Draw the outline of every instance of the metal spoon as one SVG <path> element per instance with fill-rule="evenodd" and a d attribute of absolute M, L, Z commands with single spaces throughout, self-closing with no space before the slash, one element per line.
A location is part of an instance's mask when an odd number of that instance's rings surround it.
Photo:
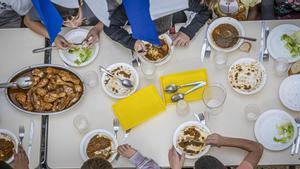
<path fill-rule="evenodd" d="M 24 76 L 19 78 L 18 77 L 17 81 L 8 83 L 2 83 L 0 84 L 0 88 L 8 88 L 12 87 L 16 88 L 27 89 L 31 87 L 29 86 L 31 86 L 33 82 L 31 77 L 27 76 Z"/>
<path fill-rule="evenodd" d="M 252 38 L 243 36 L 234 36 L 231 31 L 228 30 L 224 32 L 224 36 L 225 40 L 227 38 L 236 38 L 243 39 L 251 41 L 256 41 L 257 39 L 256 38 Z"/>
<path fill-rule="evenodd" d="M 165 92 L 170 93 L 174 93 L 179 89 L 183 87 L 194 86 L 199 85 L 197 84 L 205 83 L 204 85 L 207 83 L 203 81 L 196 81 L 198 82 L 187 83 L 189 84 L 179 85 L 179 86 L 175 84 L 171 84 L 166 87 L 165 88 Z"/>
<path fill-rule="evenodd" d="M 172 102 L 178 102 L 180 100 L 184 99 L 184 96 L 202 87 L 206 85 L 206 82 L 202 83 L 201 83 L 192 88 L 184 93 L 180 93 L 174 94 L 171 98 Z"/>
<path fill-rule="evenodd" d="M 128 79 L 122 79 L 118 77 L 115 75 L 114 75 L 106 69 L 104 67 L 100 66 L 100 71 L 101 71 L 112 77 L 113 77 L 119 80 L 123 86 L 127 88 L 131 88 L 134 87 L 134 86 L 130 80 Z"/>

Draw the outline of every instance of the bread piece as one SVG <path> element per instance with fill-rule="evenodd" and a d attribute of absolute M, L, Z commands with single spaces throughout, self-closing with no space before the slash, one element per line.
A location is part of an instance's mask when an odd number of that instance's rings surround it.
<path fill-rule="evenodd" d="M 300 74 L 300 61 L 293 63 L 290 68 L 288 73 L 289 75 Z"/>
<path fill-rule="evenodd" d="M 250 42 L 243 42 L 239 48 L 241 51 L 249 53 L 251 49 L 252 46 Z"/>

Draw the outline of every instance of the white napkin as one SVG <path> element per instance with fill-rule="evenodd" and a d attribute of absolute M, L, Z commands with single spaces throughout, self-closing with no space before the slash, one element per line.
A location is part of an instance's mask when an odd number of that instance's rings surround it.
<path fill-rule="evenodd" d="M 151 18 L 154 20 L 171 14 L 188 8 L 188 0 L 150 0 L 150 10 Z"/>

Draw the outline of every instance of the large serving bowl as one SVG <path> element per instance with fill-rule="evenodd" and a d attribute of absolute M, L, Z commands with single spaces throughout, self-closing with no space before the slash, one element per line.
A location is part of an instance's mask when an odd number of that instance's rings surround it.
<path fill-rule="evenodd" d="M 231 52 L 239 48 L 242 43 L 243 43 L 243 39 L 238 39 L 236 43 L 231 47 L 227 48 L 223 48 L 216 44 L 215 40 L 213 38 L 212 34 L 213 32 L 216 28 L 217 27 L 222 24 L 228 24 L 233 26 L 238 32 L 239 36 L 245 36 L 245 31 L 243 27 L 240 23 L 240 22 L 235 19 L 234 19 L 230 17 L 223 17 L 218 19 L 217 19 L 212 22 L 209 26 L 207 33 L 207 38 L 211 46 L 216 50 L 222 52 Z"/>
<path fill-rule="evenodd" d="M 40 115 L 52 115 L 62 113 L 76 106 L 82 99 L 85 91 L 85 87 L 83 83 L 82 79 L 79 74 L 78 74 L 69 68 L 64 67 L 59 65 L 47 64 L 41 64 L 37 65 L 34 65 L 22 68 L 11 76 L 8 80 L 8 82 L 13 82 L 20 77 L 27 75 L 28 76 L 32 76 L 31 71 L 35 69 L 56 68 L 54 69 L 66 71 L 80 81 L 79 85 L 82 87 L 82 93 L 81 91 L 79 97 L 76 102 L 73 103 L 61 110 L 57 111 L 41 111 L 43 112 L 37 111 L 30 111 L 25 109 L 16 99 L 15 94 L 16 90 L 18 90 L 22 92 L 26 92 L 22 89 L 6 89 L 5 92 L 6 97 L 10 104 L 15 108 L 23 112 L 31 114 Z"/>

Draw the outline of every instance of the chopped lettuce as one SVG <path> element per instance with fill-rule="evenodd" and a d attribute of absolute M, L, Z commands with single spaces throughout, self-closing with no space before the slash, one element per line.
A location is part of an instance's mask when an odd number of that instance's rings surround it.
<path fill-rule="evenodd" d="M 68 52 L 68 53 L 73 54 L 77 56 L 77 59 L 73 62 L 78 65 L 79 65 L 89 60 L 92 54 L 93 50 L 94 49 L 82 47 L 73 47 L 69 49 Z"/>
<path fill-rule="evenodd" d="M 284 41 L 285 41 L 285 46 L 289 51 L 292 57 L 294 57 L 299 56 L 300 52 L 300 31 L 297 31 L 295 32 L 291 35 L 290 36 L 286 34 L 284 34 L 281 36 L 281 40 Z"/>
<path fill-rule="evenodd" d="M 283 144 L 287 142 L 293 138 L 294 134 L 294 128 L 291 122 L 287 123 L 277 126 L 277 131 L 279 136 L 280 136 L 279 138 L 275 137 L 273 137 L 273 141 L 281 143 L 283 143 Z"/>

